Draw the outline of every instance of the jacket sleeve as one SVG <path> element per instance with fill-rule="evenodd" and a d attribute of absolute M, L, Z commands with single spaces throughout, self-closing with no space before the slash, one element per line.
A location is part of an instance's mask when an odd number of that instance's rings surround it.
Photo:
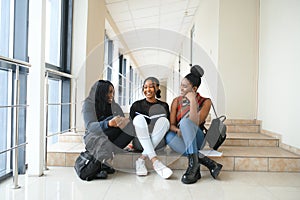
<path fill-rule="evenodd" d="M 110 116 L 102 120 L 99 121 L 101 122 L 98 122 L 95 111 L 94 104 L 90 102 L 86 101 L 83 105 L 82 111 L 84 122 L 85 127 L 87 132 L 97 132 L 106 131 L 104 130 L 108 129 L 108 121 L 114 117 L 112 116 Z"/>

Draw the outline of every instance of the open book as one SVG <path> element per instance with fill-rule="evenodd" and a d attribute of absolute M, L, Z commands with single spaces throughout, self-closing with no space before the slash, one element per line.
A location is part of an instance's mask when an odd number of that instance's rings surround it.
<path fill-rule="evenodd" d="M 217 157 L 221 157 L 223 154 L 223 152 L 219 152 L 215 150 L 207 149 L 202 149 L 204 150 L 199 150 L 200 153 L 206 156 Z"/>
<path fill-rule="evenodd" d="M 141 115 L 148 119 L 153 119 L 166 116 L 166 114 L 158 114 L 150 116 L 149 116 L 136 112 L 137 115 Z"/>

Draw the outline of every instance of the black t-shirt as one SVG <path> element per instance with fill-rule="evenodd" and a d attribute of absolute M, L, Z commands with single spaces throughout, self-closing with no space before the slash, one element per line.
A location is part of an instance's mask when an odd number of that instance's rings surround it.
<path fill-rule="evenodd" d="M 165 102 L 158 100 L 154 103 L 149 103 L 151 102 L 146 101 L 146 99 L 141 99 L 143 100 L 139 100 L 133 103 L 130 109 L 130 116 L 132 120 L 133 120 L 136 115 L 138 115 L 137 113 L 143 114 L 148 116 L 152 116 L 158 114 L 166 114 L 166 118 L 169 119 L 170 117 L 169 105 Z M 149 120 L 147 120 L 148 124 L 150 123 Z"/>

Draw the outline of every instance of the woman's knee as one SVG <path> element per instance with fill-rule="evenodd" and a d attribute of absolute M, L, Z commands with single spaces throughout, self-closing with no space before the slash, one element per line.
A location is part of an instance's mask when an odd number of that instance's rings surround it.
<path fill-rule="evenodd" d="M 180 126 L 188 126 L 193 125 L 190 123 L 194 123 L 188 118 L 182 118 L 180 121 Z"/>
<path fill-rule="evenodd" d="M 165 138 L 166 142 L 167 145 L 171 143 L 171 142 L 175 137 L 176 135 L 177 134 L 171 131 L 170 131 L 166 134 Z"/>
<path fill-rule="evenodd" d="M 145 119 L 142 115 L 138 115 L 136 116 L 135 116 L 133 120 L 133 124 L 134 126 L 143 127 L 146 125 L 147 127 L 147 124 Z"/>

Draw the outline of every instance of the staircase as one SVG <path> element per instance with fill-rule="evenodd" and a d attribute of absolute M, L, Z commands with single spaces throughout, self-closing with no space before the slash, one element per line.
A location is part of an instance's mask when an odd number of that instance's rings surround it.
<path fill-rule="evenodd" d="M 226 120 L 227 128 L 227 138 L 223 145 L 217 150 L 224 153 L 221 157 L 210 157 L 218 162 L 223 164 L 223 170 L 232 171 L 251 171 L 274 172 L 300 172 L 300 155 L 292 153 L 279 147 L 279 139 L 274 138 L 260 133 L 260 124 L 255 120 Z M 84 133 L 67 133 L 59 136 L 59 143 L 48 145 L 47 164 L 49 166 L 74 166 L 74 162 L 80 152 L 84 150 L 84 146 L 82 137 Z M 187 159 L 172 151 L 168 147 L 164 150 L 157 153 L 163 162 L 168 164 L 173 169 L 187 169 Z M 123 171 L 134 172 L 135 164 L 135 160 L 139 157 L 139 153 L 116 154 L 112 164 L 115 168 Z M 146 164 L 148 169 L 152 168 L 150 161 L 147 161 Z"/>

